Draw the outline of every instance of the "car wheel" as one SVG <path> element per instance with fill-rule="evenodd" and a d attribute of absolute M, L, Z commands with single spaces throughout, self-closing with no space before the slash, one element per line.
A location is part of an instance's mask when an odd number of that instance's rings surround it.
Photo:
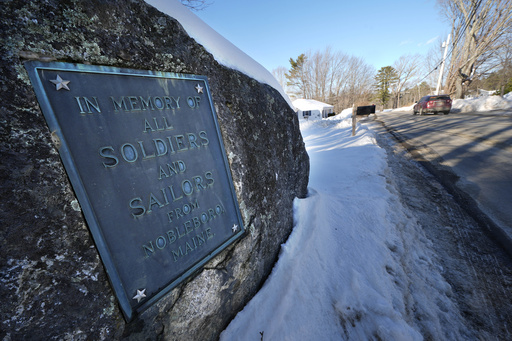
<path fill-rule="evenodd" d="M 443 115 L 448 115 L 450 113 L 447 111 L 443 113 L 445 114 Z"/>

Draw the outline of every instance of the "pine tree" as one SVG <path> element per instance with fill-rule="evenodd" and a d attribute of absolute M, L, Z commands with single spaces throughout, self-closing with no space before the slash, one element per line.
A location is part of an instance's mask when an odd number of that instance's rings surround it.
<path fill-rule="evenodd" d="M 502 96 L 510 92 L 512 92 L 512 79 L 511 77 L 508 81 L 508 82 L 503 88 L 503 92 L 502 94 L 500 89 L 500 95 L 502 95 Z"/>
<path fill-rule="evenodd" d="M 292 57 L 289 61 L 291 65 L 290 70 L 284 75 L 288 80 L 287 85 L 292 87 L 294 90 L 293 92 L 297 95 L 303 98 L 307 98 L 307 92 L 306 90 L 308 85 L 307 82 L 306 71 L 305 69 L 307 58 L 305 54 L 300 54 L 295 61 Z"/>
<path fill-rule="evenodd" d="M 380 69 L 375 77 L 376 85 L 376 98 L 383 106 L 387 103 L 391 96 L 389 88 L 398 80 L 397 72 L 392 66 L 387 66 Z"/>

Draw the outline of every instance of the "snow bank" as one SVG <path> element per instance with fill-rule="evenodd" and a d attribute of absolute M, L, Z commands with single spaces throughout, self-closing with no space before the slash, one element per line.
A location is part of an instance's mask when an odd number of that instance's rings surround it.
<path fill-rule="evenodd" d="M 301 122 L 301 129 L 310 158 L 311 167 L 309 195 L 306 199 L 296 199 L 294 208 L 295 226 L 289 240 L 283 245 L 279 260 L 262 289 L 236 317 L 221 336 L 221 340 L 274 340 L 366 340 L 370 339 L 393 340 L 420 340 L 424 337 L 437 340 L 464 339 L 466 335 L 458 335 L 464 327 L 450 299 L 451 289 L 441 276 L 435 264 L 429 241 L 411 214 L 400 202 L 389 173 L 385 151 L 378 147 L 371 131 L 359 125 L 356 137 L 351 137 L 351 119 L 331 119 Z"/>
<path fill-rule="evenodd" d="M 392 109 L 384 110 L 385 112 L 388 111 L 411 111 L 412 113 L 414 105 L 410 105 L 412 106 L 403 107 L 395 109 Z"/>
<path fill-rule="evenodd" d="M 342 111 L 342 112 L 335 116 L 336 117 L 332 119 L 334 119 L 343 120 L 352 117 L 352 114 L 353 108 L 348 108 L 343 110 Z"/>
<path fill-rule="evenodd" d="M 470 99 L 455 99 L 452 103 L 452 112 L 461 113 L 477 112 L 494 111 L 493 114 L 500 113 L 500 111 L 512 111 L 512 93 L 507 93 L 504 97 L 498 96 L 486 96 Z M 381 112 L 406 111 L 413 111 L 414 105 L 393 109 L 386 109 Z M 510 112 L 508 113 L 502 112 L 502 114 L 510 114 Z M 344 109 L 348 111 L 352 109 Z"/>
<path fill-rule="evenodd" d="M 487 96 L 470 99 L 455 99 L 452 104 L 452 110 L 457 110 L 457 112 L 465 113 L 470 112 L 477 112 L 499 110 L 508 110 L 512 109 L 512 95 L 509 93 L 502 98 L 501 96 Z"/>
<path fill-rule="evenodd" d="M 177 0 L 146 0 L 146 2 L 156 8 L 160 11 L 178 20 L 190 36 L 194 39 L 213 55 L 216 60 L 223 65 L 241 72 L 263 83 L 270 85 L 280 92 L 283 97 L 293 109 L 291 101 L 273 75 L 266 69 L 214 30 L 188 9 Z"/>
<path fill-rule="evenodd" d="M 345 120 L 352 117 L 353 108 L 346 108 L 348 109 L 343 109 L 340 113 L 334 116 L 327 118 L 329 120 Z M 370 120 L 374 118 L 374 114 L 370 114 L 369 116 L 361 116 L 360 119 L 370 118 Z"/>

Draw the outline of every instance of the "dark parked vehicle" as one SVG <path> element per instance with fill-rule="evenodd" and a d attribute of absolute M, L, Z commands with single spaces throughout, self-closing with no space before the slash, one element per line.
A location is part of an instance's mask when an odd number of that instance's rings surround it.
<path fill-rule="evenodd" d="M 430 95 L 422 98 L 414 105 L 413 110 L 414 116 L 418 113 L 421 115 L 425 113 L 432 113 L 436 114 L 442 112 L 446 115 L 450 112 L 452 104 L 452 100 L 451 100 L 449 95 Z"/>

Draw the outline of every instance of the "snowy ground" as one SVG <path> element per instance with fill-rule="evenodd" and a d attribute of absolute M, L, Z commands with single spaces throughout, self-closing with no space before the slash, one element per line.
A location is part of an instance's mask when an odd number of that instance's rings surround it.
<path fill-rule="evenodd" d="M 491 111 L 504 113 L 505 111 L 509 111 L 508 113 L 509 115 L 512 108 L 512 93 L 508 93 L 502 97 L 498 96 L 487 96 L 464 100 L 457 99 L 453 101 L 452 107 L 452 111 L 457 113 L 478 112 Z"/>
<path fill-rule="evenodd" d="M 295 201 L 295 227 L 288 241 L 283 245 L 279 260 L 265 285 L 222 334 L 221 340 L 260 340 L 263 332 L 263 340 L 333 340 L 346 339 L 421 340 L 426 333 L 437 339 L 451 339 L 464 338 L 465 328 L 450 298 L 451 288 L 443 279 L 433 262 L 430 241 L 426 239 L 413 216 L 397 197 L 394 185 L 390 180 L 385 151 L 377 145 L 372 131 L 360 125 L 356 136 L 351 138 L 351 124 L 348 118 L 316 121 L 302 122 L 301 129 L 311 161 L 310 192 L 308 198 Z"/>
<path fill-rule="evenodd" d="M 424 339 L 447 340 L 462 340 L 473 339 L 473 332 L 466 326 L 453 297 L 452 288 L 441 275 L 443 270 L 430 241 L 425 235 L 414 213 L 401 202 L 396 185 L 391 175 L 385 151 L 376 143 L 374 131 L 359 123 L 356 137 L 351 137 L 350 110 L 334 117 L 326 120 L 301 121 L 301 129 L 311 163 L 309 195 L 306 199 L 296 199 L 294 209 L 295 227 L 288 241 L 283 245 L 279 259 L 263 288 L 236 317 L 221 336 L 221 340 L 334 340 L 346 339 L 359 340 L 420 340 Z M 484 102 L 496 99 L 486 99 L 471 107 L 490 108 Z M 512 96 L 507 100 L 512 108 Z"/>

